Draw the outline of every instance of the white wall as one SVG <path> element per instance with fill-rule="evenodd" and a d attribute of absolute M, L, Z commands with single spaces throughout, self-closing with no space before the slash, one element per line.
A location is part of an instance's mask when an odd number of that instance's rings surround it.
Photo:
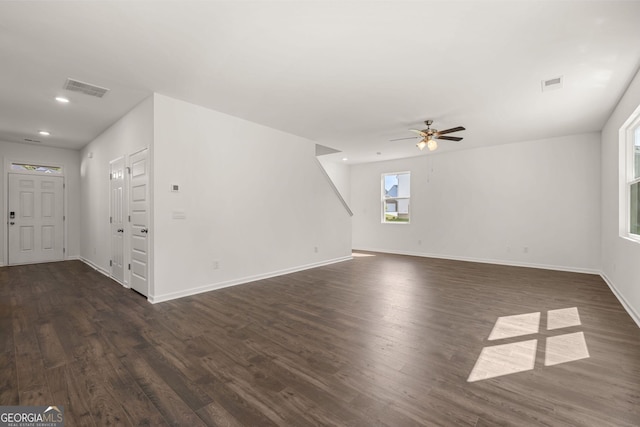
<path fill-rule="evenodd" d="M 7 175 L 6 164 L 13 161 L 39 163 L 46 165 L 62 165 L 64 169 L 66 187 L 65 191 L 66 229 L 65 243 L 66 249 L 66 258 L 77 258 L 80 254 L 80 208 L 79 193 L 80 183 L 79 152 L 75 150 L 62 149 L 38 145 L 24 144 L 0 141 L 0 198 L 3 202 L 2 224 L 7 224 L 6 193 L 7 185 L 6 181 Z M 6 227 L 2 226 L 0 230 L 0 265 L 7 264 L 7 257 L 6 250 L 7 246 Z"/>
<path fill-rule="evenodd" d="M 602 169 L 602 266 L 603 276 L 622 301 L 636 322 L 640 326 L 640 243 L 631 241 L 620 236 L 619 230 L 620 224 L 620 201 L 625 197 L 620 194 L 620 179 L 625 173 L 624 168 L 620 167 L 620 149 L 619 130 L 623 124 L 640 105 L 640 73 L 638 73 L 607 122 L 602 131 L 601 155 Z"/>
<path fill-rule="evenodd" d="M 600 268 L 600 133 L 590 133 L 563 137 L 460 151 L 435 153 L 412 158 L 352 166 L 351 174 L 354 248 L 390 252 L 580 271 L 597 272 Z M 411 171 L 411 224 L 381 224 L 381 173 Z"/>
<path fill-rule="evenodd" d="M 154 182 L 154 216 L 152 230 L 155 260 L 152 302 L 160 301 L 348 258 L 351 253 L 351 218 L 332 189 L 315 159 L 315 144 L 311 141 L 191 104 L 155 94 L 155 136 L 153 152 Z M 175 194 L 169 190 L 172 184 L 180 184 L 181 191 Z M 173 212 L 185 213 L 186 219 L 173 219 Z"/>
<path fill-rule="evenodd" d="M 80 190 L 82 218 L 80 228 L 81 232 L 80 247 L 80 253 L 83 260 L 107 274 L 110 273 L 109 261 L 111 257 L 111 250 L 110 243 L 111 239 L 109 217 L 110 213 L 109 202 L 109 162 L 119 157 L 126 156 L 146 147 L 151 147 L 153 143 L 153 98 L 149 97 L 116 122 L 81 150 L 81 158 L 80 173 L 82 181 Z"/>
<path fill-rule="evenodd" d="M 350 177 L 350 166 L 347 164 L 329 160 L 326 156 L 319 156 L 318 160 L 322 165 L 347 205 L 350 205 L 351 192 Z"/>

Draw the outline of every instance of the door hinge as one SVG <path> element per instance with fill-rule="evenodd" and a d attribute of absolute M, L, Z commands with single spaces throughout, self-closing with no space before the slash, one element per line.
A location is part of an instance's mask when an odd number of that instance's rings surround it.
<path fill-rule="evenodd" d="M 131 222 L 131 217 L 132 216 L 128 215 L 128 222 Z"/>
<path fill-rule="evenodd" d="M 109 175 L 109 179 L 112 180 L 113 179 L 113 175 L 111 172 Z"/>
<path fill-rule="evenodd" d="M 63 215 L 63 221 L 67 220 L 66 219 L 66 216 Z"/>
<path fill-rule="evenodd" d="M 126 170 L 128 174 L 131 174 L 131 168 L 130 167 L 126 167 Z"/>
<path fill-rule="evenodd" d="M 63 184 L 63 189 L 67 188 L 66 187 L 66 185 L 64 182 Z"/>
<path fill-rule="evenodd" d="M 111 259 L 109 262 L 110 267 L 111 266 L 113 266 L 113 262 Z"/>
<path fill-rule="evenodd" d="M 63 248 L 63 253 L 66 253 L 66 248 Z"/>
<path fill-rule="evenodd" d="M 128 264 L 128 270 L 131 270 L 131 264 Z"/>
<path fill-rule="evenodd" d="M 113 223 L 113 219 L 114 218 L 110 217 L 110 223 Z"/>

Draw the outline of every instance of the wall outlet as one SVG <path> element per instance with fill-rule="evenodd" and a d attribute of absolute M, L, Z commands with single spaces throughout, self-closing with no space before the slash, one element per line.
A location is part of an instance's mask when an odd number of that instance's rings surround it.
<path fill-rule="evenodd" d="M 316 253 L 320 252 L 319 251 L 317 246 L 314 246 L 314 252 Z"/>
<path fill-rule="evenodd" d="M 212 266 L 214 270 L 215 270 L 219 269 L 220 265 L 220 260 L 216 260 L 218 259 L 212 261 Z"/>
<path fill-rule="evenodd" d="M 527 253 L 529 252 L 529 248 L 526 246 L 524 247 L 523 248 L 523 253 Z"/>

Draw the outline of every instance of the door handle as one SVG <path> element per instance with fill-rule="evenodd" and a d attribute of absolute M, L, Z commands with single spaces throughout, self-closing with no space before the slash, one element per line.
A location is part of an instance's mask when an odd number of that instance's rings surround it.
<path fill-rule="evenodd" d="M 8 223 L 11 225 L 15 225 L 15 222 L 11 221 L 13 222 Z"/>
<path fill-rule="evenodd" d="M 148 229 L 144 228 L 139 231 L 142 233 L 146 233 L 144 234 L 148 233 Z"/>
<path fill-rule="evenodd" d="M 123 233 L 124 231 L 124 229 L 118 229 L 117 232 L 119 233 Z"/>

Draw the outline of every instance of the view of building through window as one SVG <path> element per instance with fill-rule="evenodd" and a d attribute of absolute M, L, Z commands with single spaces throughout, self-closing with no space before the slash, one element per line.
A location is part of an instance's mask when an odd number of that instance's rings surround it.
<path fill-rule="evenodd" d="M 393 173 L 383 174 L 382 179 L 383 195 L 382 211 L 382 223 L 408 223 L 410 219 L 409 213 L 410 199 L 410 172 L 404 172 L 402 173 Z"/>

